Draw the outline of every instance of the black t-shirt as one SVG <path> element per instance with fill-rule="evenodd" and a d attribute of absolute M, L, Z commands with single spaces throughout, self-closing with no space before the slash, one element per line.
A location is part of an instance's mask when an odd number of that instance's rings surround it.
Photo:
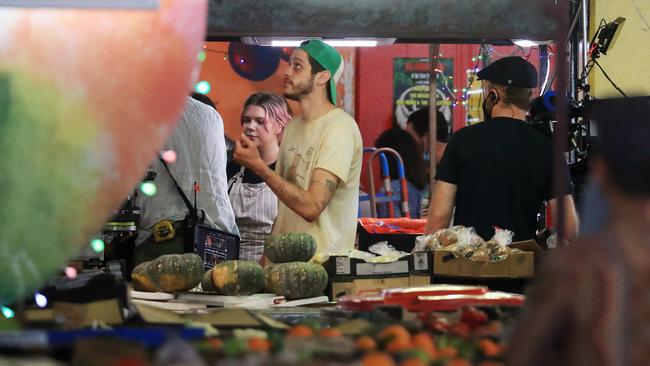
<path fill-rule="evenodd" d="M 242 182 L 245 183 L 255 184 L 259 184 L 265 182 L 261 178 L 248 169 L 245 169 L 243 178 Z M 232 160 L 227 163 L 227 179 L 229 180 L 236 174 L 240 171 L 241 165 Z M 275 170 L 275 162 L 268 166 L 271 170 Z"/>
<path fill-rule="evenodd" d="M 437 170 L 436 179 L 457 185 L 455 206 L 454 224 L 474 227 L 479 235 L 487 240 L 494 236 L 494 226 L 514 231 L 514 241 L 530 239 L 535 237 L 537 225 L 537 216 L 544 202 L 552 198 L 552 141 L 527 126 L 522 120 L 501 117 L 461 129 L 451 137 Z M 566 193 L 572 193 L 571 183 L 568 177 L 568 170 L 565 165 L 565 175 L 567 179 Z"/>

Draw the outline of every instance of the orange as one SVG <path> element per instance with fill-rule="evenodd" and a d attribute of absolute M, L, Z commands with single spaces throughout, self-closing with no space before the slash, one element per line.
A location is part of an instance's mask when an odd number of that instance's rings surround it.
<path fill-rule="evenodd" d="M 253 337 L 248 339 L 248 346 L 250 351 L 255 352 L 259 352 L 266 353 L 270 351 L 271 345 L 269 341 L 269 340 L 262 338 L 257 337 Z"/>
<path fill-rule="evenodd" d="M 385 350 L 391 353 L 401 352 L 412 348 L 411 343 L 411 342 L 405 339 L 401 338 L 395 338 L 391 340 L 386 344 Z"/>
<path fill-rule="evenodd" d="M 341 337 L 344 335 L 343 334 L 339 329 L 335 328 L 322 328 L 319 334 L 322 337 Z"/>
<path fill-rule="evenodd" d="M 435 344 L 432 338 L 429 334 L 425 333 L 419 333 L 412 337 L 412 346 L 419 349 L 423 351 L 428 355 L 431 360 L 435 359 L 437 355 Z"/>
<path fill-rule="evenodd" d="M 208 342 L 209 345 L 214 348 L 221 348 L 223 341 L 222 340 L 217 338 L 212 338 L 214 339 L 209 339 Z"/>
<path fill-rule="evenodd" d="M 357 350 L 364 351 L 372 351 L 376 350 L 377 346 L 376 342 L 372 337 L 366 336 L 360 336 L 355 342 L 355 346 Z"/>
<path fill-rule="evenodd" d="M 390 341 L 399 339 L 408 343 L 411 337 L 409 332 L 404 326 L 400 325 L 391 325 L 383 329 L 383 331 L 379 334 L 379 338 L 385 341 Z"/>
<path fill-rule="evenodd" d="M 287 332 L 287 337 L 310 337 L 314 335 L 314 331 L 309 327 L 305 325 L 298 325 L 289 329 L 288 334 Z"/>
<path fill-rule="evenodd" d="M 370 353 L 364 356 L 361 363 L 362 366 L 396 366 L 396 365 L 393 359 L 389 354 L 381 352 L 373 352 L 375 353 Z"/>
<path fill-rule="evenodd" d="M 500 355 L 502 350 L 500 346 L 496 343 L 490 339 L 483 339 L 479 341 L 479 346 L 485 356 L 490 357 L 496 357 Z"/>

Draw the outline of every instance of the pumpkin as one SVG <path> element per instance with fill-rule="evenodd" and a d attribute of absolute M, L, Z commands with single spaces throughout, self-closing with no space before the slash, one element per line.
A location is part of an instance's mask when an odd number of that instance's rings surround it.
<path fill-rule="evenodd" d="M 227 261 L 217 264 L 212 270 L 211 276 L 213 285 L 220 294 L 232 296 L 249 295 L 260 292 L 264 286 L 264 271 L 260 265 L 254 261 L 235 260 L 231 261 Z"/>
<path fill-rule="evenodd" d="M 288 233 L 269 237 L 266 241 L 264 248 L 264 254 L 272 263 L 303 262 L 309 261 L 314 255 L 317 249 L 317 244 L 313 236 L 307 233 Z"/>
<path fill-rule="evenodd" d="M 265 280 L 264 283 L 264 291 L 268 293 L 273 293 L 273 290 L 271 284 L 271 272 L 276 265 L 274 264 L 268 264 L 264 269 Z"/>
<path fill-rule="evenodd" d="M 204 292 L 215 292 L 217 291 L 213 284 L 212 279 L 212 269 L 208 269 L 204 274 L 201 281 L 201 287 Z"/>
<path fill-rule="evenodd" d="M 151 292 L 156 291 L 166 292 L 185 291 L 193 288 L 198 285 L 202 277 L 204 264 L 202 258 L 193 253 L 186 253 L 184 254 L 170 254 L 160 256 L 151 261 L 144 262 L 135 267 L 132 273 L 132 279 L 135 289 L 141 291 L 147 291 Z"/>
<path fill-rule="evenodd" d="M 296 262 L 284 263 L 274 265 L 267 275 L 267 281 L 272 292 L 290 299 L 295 299 L 319 296 L 323 294 L 328 282 L 328 276 L 326 271 L 323 266 L 314 263 Z"/>

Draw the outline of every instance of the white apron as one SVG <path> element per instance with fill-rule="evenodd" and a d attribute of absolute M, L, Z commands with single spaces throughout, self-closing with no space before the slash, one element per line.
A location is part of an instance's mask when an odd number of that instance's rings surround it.
<path fill-rule="evenodd" d="M 239 229 L 241 239 L 240 246 L 239 259 L 244 260 L 248 260 L 259 261 L 263 253 L 264 243 L 270 234 L 275 219 L 277 215 L 277 197 L 265 182 L 256 184 L 243 182 L 245 168 L 241 167 L 240 171 L 231 178 L 228 183 L 229 198 L 234 212 L 236 222 Z"/>

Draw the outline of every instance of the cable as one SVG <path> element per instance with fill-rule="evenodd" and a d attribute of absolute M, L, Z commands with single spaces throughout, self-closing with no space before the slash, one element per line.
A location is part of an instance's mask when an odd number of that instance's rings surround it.
<path fill-rule="evenodd" d="M 626 99 L 627 97 L 627 96 L 614 82 L 608 75 L 602 67 L 597 61 L 596 59 L 593 59 L 593 61 L 599 68 L 607 79 L 617 91 L 619 91 Z"/>

